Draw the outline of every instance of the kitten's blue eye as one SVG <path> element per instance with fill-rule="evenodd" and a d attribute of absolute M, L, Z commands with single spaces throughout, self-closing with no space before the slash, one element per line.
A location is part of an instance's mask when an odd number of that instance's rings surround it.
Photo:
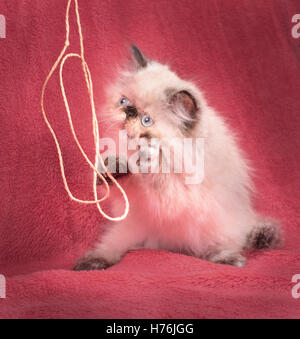
<path fill-rule="evenodd" d="M 144 127 L 149 127 L 153 125 L 154 123 L 154 122 L 151 117 L 150 117 L 146 115 L 145 114 L 142 118 L 141 122 Z"/>
<path fill-rule="evenodd" d="M 120 106 L 122 107 L 126 107 L 130 105 L 130 103 L 129 99 L 125 98 L 127 97 L 122 97 L 119 103 Z"/>

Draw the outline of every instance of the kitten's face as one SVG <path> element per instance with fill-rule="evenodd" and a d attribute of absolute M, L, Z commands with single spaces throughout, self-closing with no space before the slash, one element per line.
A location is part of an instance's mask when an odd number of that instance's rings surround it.
<path fill-rule="evenodd" d="M 166 138 L 183 137 L 191 134 L 199 120 L 199 105 L 195 97 L 192 93 L 194 87 L 178 78 L 176 74 L 170 71 L 168 67 L 152 61 L 148 61 L 136 47 L 132 47 L 133 57 L 136 66 L 133 71 L 124 72 L 118 82 L 111 90 L 109 94 L 109 112 L 113 114 L 113 119 L 119 121 L 119 127 L 126 130 L 129 138 Z"/>

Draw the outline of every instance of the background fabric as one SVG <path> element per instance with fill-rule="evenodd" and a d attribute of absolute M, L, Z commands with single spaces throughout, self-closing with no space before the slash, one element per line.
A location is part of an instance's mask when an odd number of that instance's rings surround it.
<path fill-rule="evenodd" d="M 293 14 L 300 13 L 300 2 L 296 0 L 126 0 L 79 0 L 87 60 L 93 76 L 96 105 L 99 111 L 103 100 L 103 90 L 113 77 L 119 63 L 125 60 L 127 43 L 136 42 L 149 58 L 168 63 L 180 76 L 194 81 L 203 89 L 210 104 L 222 114 L 240 138 L 240 143 L 256 168 L 255 181 L 257 188 L 256 206 L 259 210 L 282 221 L 286 239 L 285 246 L 280 250 L 252 253 L 245 269 L 216 265 L 184 255 L 146 250 L 128 253 L 118 265 L 101 272 L 71 272 L 74 262 L 92 245 L 99 234 L 103 221 L 95 207 L 79 205 L 70 201 L 63 187 L 55 145 L 41 115 L 40 104 L 41 88 L 46 76 L 64 44 L 66 0 L 0 0 L 0 13 L 6 16 L 8 36 L 0 41 L 0 273 L 7 277 L 7 299 L 0 299 L 0 318 L 71 318 L 76 317 L 95 318 L 189 318 L 300 317 L 300 301 L 292 298 L 292 277 L 300 272 L 300 228 L 299 224 L 300 182 L 299 168 L 300 88 L 300 39 L 294 39 L 291 34 Z M 68 179 L 74 193 L 81 198 L 92 198 L 92 173 L 83 160 L 71 137 L 60 93 L 58 73 L 50 82 L 46 98 L 46 110 L 62 145 Z M 93 143 L 89 103 L 79 61 L 66 62 L 65 82 L 78 135 L 89 155 L 93 157 Z M 73 8 L 71 14 L 71 50 L 79 51 Z"/>

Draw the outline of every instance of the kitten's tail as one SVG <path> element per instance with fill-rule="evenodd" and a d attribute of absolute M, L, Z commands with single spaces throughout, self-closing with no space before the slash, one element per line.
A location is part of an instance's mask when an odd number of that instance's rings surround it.
<path fill-rule="evenodd" d="M 279 223 L 275 220 L 267 218 L 260 217 L 258 223 L 254 226 L 252 230 L 248 236 L 245 248 L 247 250 L 257 250 L 272 249 L 277 248 L 283 245 L 283 236 L 281 228 Z"/>

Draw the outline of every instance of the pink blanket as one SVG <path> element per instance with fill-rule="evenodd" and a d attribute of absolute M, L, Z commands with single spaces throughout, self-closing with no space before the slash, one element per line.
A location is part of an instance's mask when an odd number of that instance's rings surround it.
<path fill-rule="evenodd" d="M 299 0 L 172 0 L 149 1 L 145 0 L 79 1 L 87 58 L 93 77 L 97 108 L 103 103 L 103 90 L 111 78 L 118 62 L 123 61 L 127 43 L 136 42 L 149 57 L 166 62 L 183 77 L 195 80 L 204 90 L 209 103 L 221 113 L 240 137 L 240 142 L 256 168 L 257 207 L 261 212 L 282 220 L 286 241 L 284 247 L 278 250 L 252 253 L 245 269 L 216 265 L 194 258 L 166 252 L 138 251 L 128 253 L 120 263 L 106 271 L 90 272 L 74 272 L 70 270 L 75 262 L 96 239 L 100 231 L 103 220 L 94 206 L 83 206 L 70 201 L 63 187 L 54 142 L 42 119 L 40 107 L 40 93 L 43 82 L 64 43 L 64 17 L 67 0 L 35 1 L 0 0 L 0 13 L 6 17 L 6 39 L 0 39 L 0 272 L 6 277 L 6 299 L 0 299 L 0 318 L 216 318 L 257 318 L 300 317 L 300 299 L 292 298 L 292 277 L 300 272 L 300 229 L 299 222 L 300 186 L 299 157 L 300 139 L 300 40 L 292 37 L 292 17 L 300 11 Z M 92 175 L 73 142 L 68 126 L 56 74 L 50 83 L 46 98 L 47 111 L 63 148 L 68 180 L 74 193 L 81 198 L 92 198 Z M 66 65 L 65 80 L 75 124 L 80 140 L 92 158 L 93 144 L 89 104 L 79 60 Z M 71 15 L 71 40 L 74 52 L 79 50 L 73 9 Z"/>

